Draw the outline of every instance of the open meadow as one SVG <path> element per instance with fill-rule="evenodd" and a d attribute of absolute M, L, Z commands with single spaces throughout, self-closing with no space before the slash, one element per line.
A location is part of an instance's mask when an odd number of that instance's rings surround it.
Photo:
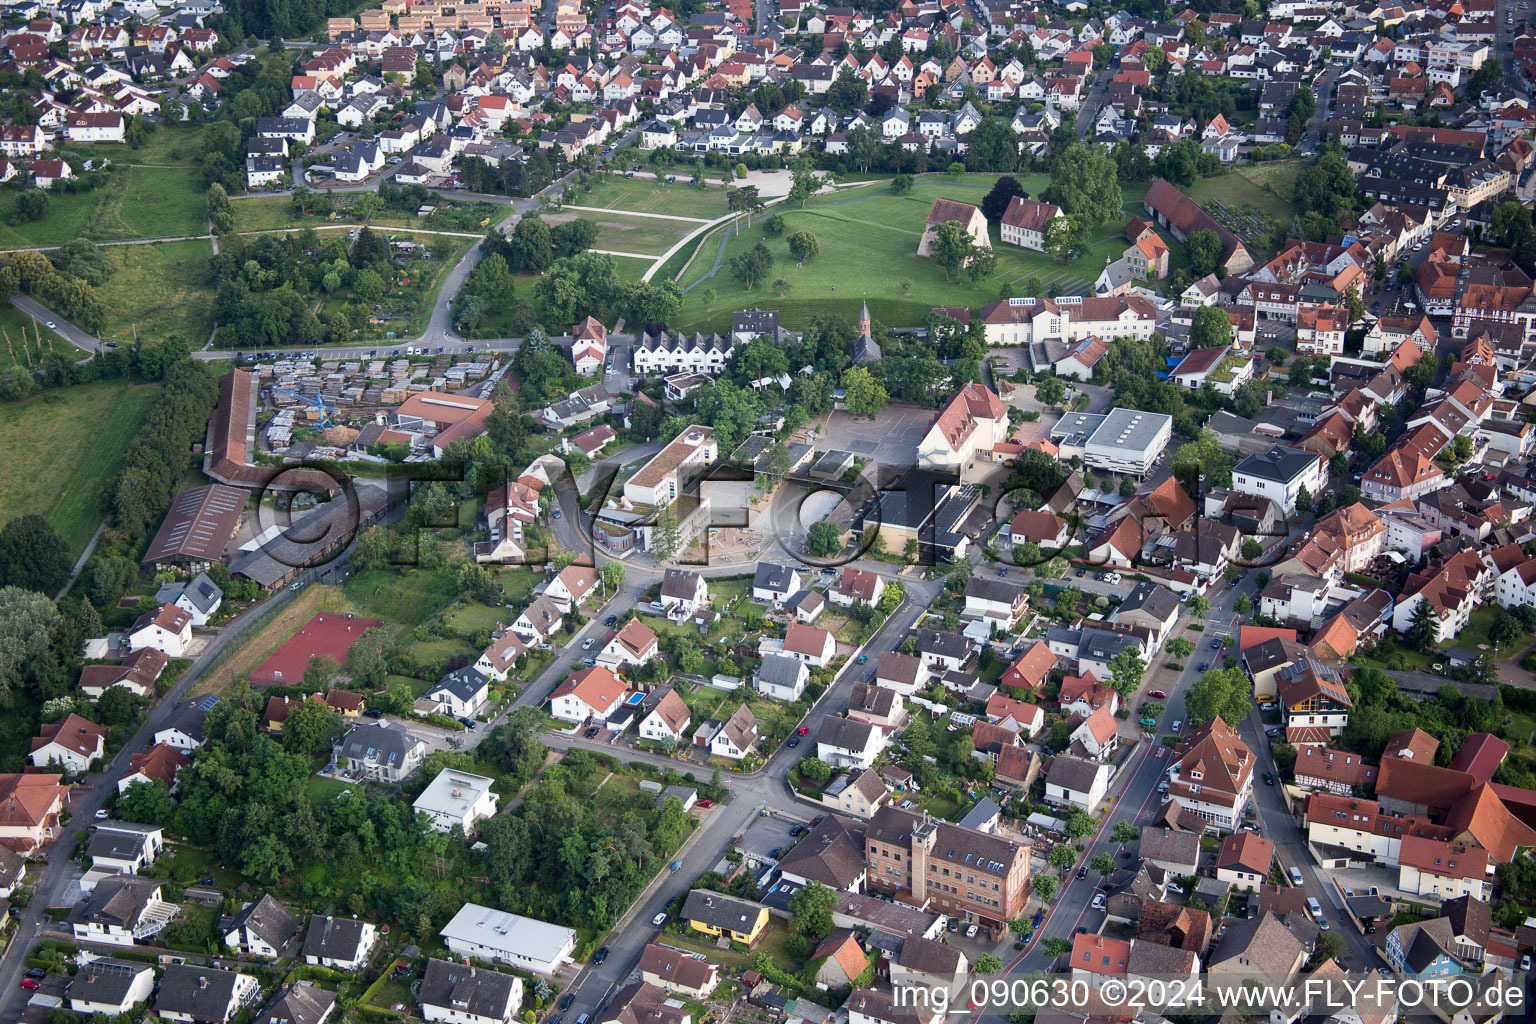
<path fill-rule="evenodd" d="M 42 513 L 66 541 L 73 555 L 81 552 L 101 519 L 97 498 L 116 470 L 159 389 L 153 385 L 131 385 L 122 381 L 108 381 L 44 392 L 21 402 L 0 407 L 0 455 L 7 469 L 0 477 L 0 522 L 25 513 Z"/>
<path fill-rule="evenodd" d="M 210 242 L 200 240 L 131 246 L 115 246 L 104 249 L 116 272 L 98 288 L 107 310 L 107 320 L 100 337 L 127 345 L 137 340 L 150 345 L 174 334 L 182 337 L 195 348 L 202 346 L 211 331 L 214 290 L 209 275 Z"/>

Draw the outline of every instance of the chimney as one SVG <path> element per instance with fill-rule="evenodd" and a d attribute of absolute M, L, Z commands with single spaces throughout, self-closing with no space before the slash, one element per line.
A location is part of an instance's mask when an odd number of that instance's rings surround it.
<path fill-rule="evenodd" d="M 198 988 L 201 990 L 207 988 L 208 980 L 205 976 L 199 976 Z"/>

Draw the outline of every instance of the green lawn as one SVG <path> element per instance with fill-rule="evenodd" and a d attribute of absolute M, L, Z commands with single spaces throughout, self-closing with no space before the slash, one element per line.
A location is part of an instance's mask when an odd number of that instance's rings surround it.
<path fill-rule="evenodd" d="M 123 343 L 157 341 L 174 333 L 181 336 L 196 349 L 205 344 L 212 326 L 213 291 L 207 267 L 212 254 L 210 244 L 204 240 L 132 246 L 116 246 L 105 249 L 117 270 L 99 289 L 109 314 L 101 337 Z"/>
<path fill-rule="evenodd" d="M 1238 218 L 1262 216 L 1282 228 L 1288 227 L 1295 211 L 1289 197 L 1300 166 L 1292 161 L 1272 164 L 1259 164 L 1216 177 L 1199 179 L 1184 192 L 1246 241 L 1252 240 L 1251 226 L 1225 219 L 1214 204 L 1219 203 Z M 1258 248 L 1268 249 L 1266 238 Z"/>
<path fill-rule="evenodd" d="M 690 222 L 644 217 L 628 216 L 618 213 L 592 213 L 580 211 L 570 211 L 549 215 L 545 218 L 553 225 L 567 220 L 584 219 L 592 221 L 598 225 L 598 237 L 592 248 L 603 250 L 658 255 L 663 254 L 690 231 L 699 226 Z"/>
<path fill-rule="evenodd" d="M 729 213 L 724 189 L 716 187 L 702 190 L 686 184 L 687 175 L 681 175 L 680 180 L 672 185 L 652 179 L 613 177 L 593 185 L 591 193 L 575 189 L 568 201 L 574 205 L 711 220 Z"/>
<path fill-rule="evenodd" d="M 0 522 L 27 513 L 42 513 L 77 554 L 82 550 L 101 519 L 98 501 L 101 490 L 114 473 L 159 389 L 149 385 L 130 386 L 122 382 L 101 382 L 46 392 L 22 403 L 0 406 L 0 450 L 6 470 L 0 477 Z"/>
<path fill-rule="evenodd" d="M 352 573 L 343 584 L 344 595 L 364 616 L 413 627 L 437 616 L 458 596 L 453 573 L 448 568 L 429 571 L 403 566 L 392 566 Z"/>
<path fill-rule="evenodd" d="M 680 282 L 688 288 L 681 328 L 724 330 L 732 311 L 757 304 L 779 309 L 785 326 L 802 327 L 818 314 L 855 315 L 862 301 L 868 299 L 873 317 L 891 325 L 909 326 L 920 322 L 937 305 L 979 306 L 1036 288 L 1046 295 L 1087 293 L 1107 257 L 1118 258 L 1126 246 L 1121 217 L 1095 228 L 1080 258 L 1068 262 L 1002 244 L 994 229 L 993 246 L 999 261 L 992 277 L 975 285 L 959 279 L 946 282 L 943 268 L 916 254 L 930 206 L 939 197 L 977 204 L 996 180 L 997 175 L 965 175 L 958 179 L 926 175 L 904 196 L 894 196 L 884 181 L 813 200 L 803 208 L 775 208 L 785 219 L 785 236 L 766 240 L 756 225 L 729 236 L 719 272 L 708 279 L 725 227 L 706 237 Z M 763 240 L 776 259 L 768 280 L 747 291 L 729 274 L 729 261 Z M 804 230 L 818 237 L 819 255 L 801 267 L 788 254 L 786 236 Z M 1125 188 L 1125 217 L 1138 209 L 1144 185 Z M 1033 194 L 1045 183 L 1043 178 L 1028 175 L 1021 183 Z M 789 285 L 782 300 L 770 285 L 780 278 Z M 705 291 L 717 293 L 713 307 L 705 309 Z"/>
<path fill-rule="evenodd" d="M 0 190 L 0 247 L 57 245 L 78 237 L 107 240 L 206 234 L 204 189 L 201 174 L 192 166 L 135 166 L 113 163 L 110 183 L 92 192 L 72 193 L 56 190 L 50 193 L 50 212 L 41 220 L 12 226 L 10 218 L 19 189 Z"/>

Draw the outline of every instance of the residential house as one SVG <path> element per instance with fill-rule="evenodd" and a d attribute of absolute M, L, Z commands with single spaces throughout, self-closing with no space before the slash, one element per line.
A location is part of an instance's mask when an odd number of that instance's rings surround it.
<path fill-rule="evenodd" d="M 619 708 L 628 687 L 608 669 L 600 665 L 587 667 L 569 677 L 551 693 L 550 713 L 553 718 L 574 723 L 604 722 Z"/>
<path fill-rule="evenodd" d="M 301 919 L 268 893 L 238 911 L 225 933 L 225 945 L 244 954 L 274 960 L 285 955 L 285 951 L 298 937 L 302 924 Z"/>
<path fill-rule="evenodd" d="M 182 1024 L 227 1024 L 244 1010 L 253 1006 L 260 997 L 261 986 L 255 976 L 199 965 L 180 963 L 168 966 L 162 975 L 155 999 L 155 1014 L 162 1019 Z"/>
<path fill-rule="evenodd" d="M 33 739 L 29 759 L 36 768 L 55 766 L 69 774 L 84 775 L 90 769 L 92 762 L 104 756 L 108 729 L 70 712 L 64 718 L 39 726 L 39 735 Z"/>
<path fill-rule="evenodd" d="M 499 796 L 491 789 L 494 779 L 453 769 L 446 769 L 438 773 L 412 804 L 413 811 L 427 816 L 430 826 L 437 831 L 450 832 L 456 827 L 466 835 L 473 833 L 476 821 L 493 816 L 497 811 Z"/>
<path fill-rule="evenodd" d="M 668 689 L 639 723 L 638 731 L 640 738 L 667 745 L 677 746 L 683 742 L 691 722 L 691 711 L 674 689 Z"/>
<path fill-rule="evenodd" d="M 370 722 L 353 726 L 334 747 L 333 756 L 341 770 L 350 777 L 362 778 L 389 783 L 398 783 L 414 772 L 427 753 L 427 744 L 398 723 Z"/>
<path fill-rule="evenodd" d="M 371 952 L 377 941 L 379 931 L 373 923 L 353 917 L 339 917 L 315 915 L 311 916 L 302 950 L 305 964 L 352 972 L 359 971 L 366 967 Z"/>

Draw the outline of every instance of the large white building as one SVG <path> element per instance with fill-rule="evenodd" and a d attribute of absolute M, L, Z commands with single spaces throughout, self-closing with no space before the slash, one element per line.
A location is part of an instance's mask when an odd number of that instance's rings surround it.
<path fill-rule="evenodd" d="M 492 961 L 498 960 L 542 974 L 551 975 L 562 964 L 570 962 L 577 940 L 577 933 L 572 929 L 467 902 L 440 933 L 449 949 L 457 954 Z"/>
<path fill-rule="evenodd" d="M 449 833 L 456 824 L 466 833 L 471 832 L 477 820 L 495 815 L 499 798 L 491 789 L 493 779 L 452 769 L 441 771 L 413 803 L 415 812 L 426 814 L 435 830 Z"/>
<path fill-rule="evenodd" d="M 624 483 L 624 497 L 634 503 L 657 507 L 672 503 L 679 495 L 688 476 L 688 470 L 709 465 L 718 458 L 718 449 L 712 426 L 691 425 L 659 452 L 633 476 Z"/>
<path fill-rule="evenodd" d="M 1314 498 L 1320 495 L 1328 480 L 1327 464 L 1320 454 L 1304 449 L 1275 445 L 1266 452 L 1250 455 L 1234 466 L 1232 491 L 1271 499 L 1288 514 L 1296 512 L 1298 497 L 1303 489 Z"/>
<path fill-rule="evenodd" d="M 983 385 L 971 383 L 961 389 L 940 412 L 918 445 L 917 463 L 920 468 L 960 471 L 981 451 L 990 451 L 997 442 L 1006 440 L 1008 429 L 1007 408 L 995 394 Z"/>
<path fill-rule="evenodd" d="M 637 376 L 654 374 L 701 373 L 716 375 L 723 370 L 734 346 L 730 336 L 694 334 L 690 336 L 680 332 L 670 335 L 663 332 L 653 335 L 644 335 L 635 345 L 632 358 L 634 371 Z"/>
<path fill-rule="evenodd" d="M 1051 440 L 1057 443 L 1062 461 L 1078 455 L 1087 467 L 1144 477 L 1165 449 L 1171 437 L 1172 417 L 1166 414 L 1116 408 L 1105 414 L 1074 413 L 1063 416 L 1051 430 Z"/>

